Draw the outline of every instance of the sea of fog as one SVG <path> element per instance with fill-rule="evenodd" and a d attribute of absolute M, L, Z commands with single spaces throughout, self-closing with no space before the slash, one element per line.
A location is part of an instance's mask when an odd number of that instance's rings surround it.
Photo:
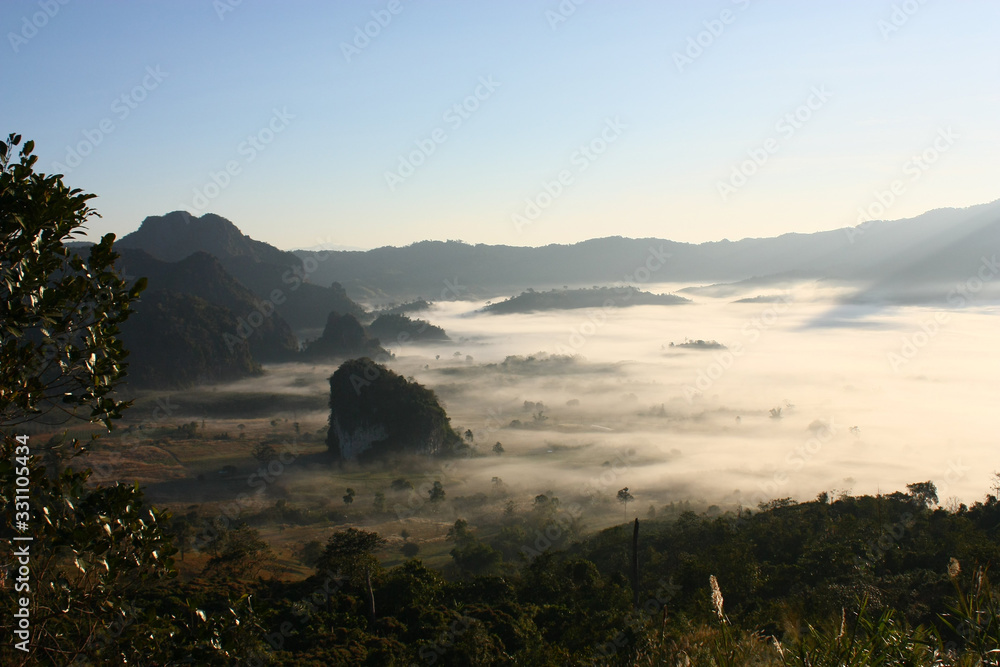
<path fill-rule="evenodd" d="M 389 367 L 436 390 L 456 428 L 471 430 L 481 453 L 501 441 L 506 454 L 460 459 L 442 470 L 455 496 L 486 490 L 497 476 L 513 491 L 531 495 L 548 491 L 569 499 L 599 496 L 613 500 L 618 489 L 628 486 L 639 508 L 685 499 L 707 504 L 755 506 L 762 500 L 785 497 L 808 501 L 821 492 L 863 494 L 904 490 L 907 483 L 934 480 L 943 505 L 980 500 L 990 490 L 994 470 L 999 468 L 995 426 L 1000 350 L 995 342 L 999 307 L 974 304 L 963 309 L 849 307 L 836 305 L 845 290 L 802 283 L 777 290 L 720 295 L 710 290 L 687 292 L 691 305 L 585 309 L 508 315 L 478 313 L 484 303 L 446 301 L 416 315 L 444 328 L 453 341 L 436 345 L 382 341 L 395 355 Z M 267 376 L 246 383 L 258 391 L 262 381 L 288 392 L 325 392 L 333 366 L 269 366 Z M 726 348 L 680 345 L 698 339 L 718 342 Z M 679 285 L 646 285 L 653 292 L 675 292 Z M 757 301 L 736 303 L 736 299 L 761 296 Z"/>

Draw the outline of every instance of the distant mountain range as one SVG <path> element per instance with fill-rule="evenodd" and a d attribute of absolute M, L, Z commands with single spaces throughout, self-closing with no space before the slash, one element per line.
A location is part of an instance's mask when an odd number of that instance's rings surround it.
<path fill-rule="evenodd" d="M 195 218 L 181 211 L 146 218 L 138 229 L 116 242 L 125 275 L 149 278 L 149 287 L 134 317 L 123 327 L 123 337 L 133 352 L 134 384 L 144 386 L 187 386 L 196 381 L 231 379 L 258 372 L 260 363 L 288 359 L 310 360 L 380 351 L 378 333 L 362 326 L 375 317 L 354 299 L 386 305 L 419 300 L 396 311 L 425 309 L 430 301 L 521 295 L 490 307 L 494 312 L 587 307 L 612 285 L 641 287 L 644 283 L 683 282 L 692 284 L 684 293 L 718 297 L 744 297 L 757 288 L 782 287 L 799 280 L 831 280 L 855 285 L 856 293 L 847 301 L 963 305 L 972 299 L 965 285 L 980 299 L 1000 294 L 996 256 L 1000 251 L 1000 205 L 1000 201 L 964 209 L 938 209 L 909 220 L 871 222 L 857 227 L 817 233 L 694 244 L 658 239 L 606 238 L 534 248 L 430 241 L 366 251 L 284 251 L 244 235 L 232 222 L 211 213 Z M 388 323 L 385 319 L 376 330 L 411 336 L 410 328 L 435 331 L 422 321 Z M 682 297 L 646 295 L 656 302 L 683 303 Z M 301 339 L 315 338 L 306 353 L 299 351 Z"/>
<path fill-rule="evenodd" d="M 327 251 L 312 278 L 323 283 L 337 281 L 356 299 L 377 301 L 425 298 L 432 301 L 460 298 L 489 298 L 512 295 L 533 287 L 537 290 L 561 287 L 660 282 L 718 283 L 767 278 L 831 279 L 857 282 L 859 299 L 917 302 L 946 300 L 940 284 L 966 280 L 977 273 L 983 259 L 1000 250 L 1000 200 L 963 209 L 938 209 L 907 220 L 869 222 L 857 227 L 808 234 L 792 233 L 774 237 L 690 244 L 655 238 L 634 239 L 615 237 L 588 240 L 570 245 L 527 247 L 425 241 L 402 247 L 385 247 L 362 252 Z M 298 258 L 318 257 L 319 253 L 296 251 Z"/>

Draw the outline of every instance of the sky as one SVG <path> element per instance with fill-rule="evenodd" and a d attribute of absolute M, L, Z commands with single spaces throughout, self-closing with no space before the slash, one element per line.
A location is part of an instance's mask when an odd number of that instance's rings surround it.
<path fill-rule="evenodd" d="M 176 210 L 223 215 L 252 237 L 283 248 L 403 245 L 426 239 L 532 246 L 616 235 L 697 242 L 841 228 L 872 218 L 901 219 L 940 207 L 962 207 L 997 200 L 996 155 L 1000 153 L 1000 49 L 1000 2 L 911 0 L 624 2 L 581 0 L 484 3 L 404 0 L 325 2 L 244 0 L 152 1 L 6 0 L 0 4 L 1 133 L 17 132 L 35 141 L 41 171 L 64 174 L 67 184 L 98 195 L 93 204 L 103 217 L 89 222 L 90 237 L 134 231 L 145 217 Z"/>

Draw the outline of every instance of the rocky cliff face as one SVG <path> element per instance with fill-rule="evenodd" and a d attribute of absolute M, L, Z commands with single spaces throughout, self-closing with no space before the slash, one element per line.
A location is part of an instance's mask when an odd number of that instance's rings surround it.
<path fill-rule="evenodd" d="M 411 382 L 367 357 L 345 361 L 331 377 L 330 414 L 327 445 L 333 455 L 342 460 L 358 460 L 373 459 L 396 453 L 427 455 L 446 455 L 456 453 L 463 447 L 461 439 L 450 426 L 449 419 L 432 391 L 415 382 Z"/>
<path fill-rule="evenodd" d="M 346 430 L 341 424 L 339 419 L 333 418 L 330 425 L 332 436 L 339 444 L 340 457 L 345 460 L 357 460 L 363 457 L 365 453 L 372 449 L 373 445 L 386 439 L 389 434 L 384 424 L 365 426 L 357 426 L 350 430 Z"/>

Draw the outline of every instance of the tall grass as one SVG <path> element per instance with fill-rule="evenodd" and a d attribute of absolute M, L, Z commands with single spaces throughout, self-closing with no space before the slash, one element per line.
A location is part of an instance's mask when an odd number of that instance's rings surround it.
<path fill-rule="evenodd" d="M 711 621 L 696 623 L 675 619 L 645 635 L 645 642 L 625 664 L 636 666 L 709 667 L 1000 667 L 1000 592 L 991 585 L 985 571 L 978 568 L 964 587 L 954 559 L 948 573 L 955 587 L 955 597 L 947 612 L 939 616 L 939 625 L 911 627 L 899 611 L 891 609 L 873 610 L 867 598 L 862 598 L 843 610 L 840 618 L 818 626 L 807 624 L 802 631 L 787 631 L 781 639 L 737 628 L 724 613 L 722 589 L 715 577 L 710 577 L 711 608 L 706 610 Z"/>

